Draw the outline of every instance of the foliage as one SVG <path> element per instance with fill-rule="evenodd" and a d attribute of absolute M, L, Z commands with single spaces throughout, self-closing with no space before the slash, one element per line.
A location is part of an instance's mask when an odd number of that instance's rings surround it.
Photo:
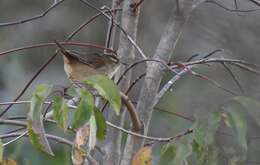
<path fill-rule="evenodd" d="M 45 84 L 40 84 L 42 85 L 38 85 L 32 96 L 32 100 L 29 113 L 28 114 L 28 131 L 30 139 L 33 145 L 34 145 L 41 150 L 53 156 L 55 156 L 54 155 L 47 139 L 44 128 L 43 122 L 43 118 L 42 113 L 44 102 L 50 91 L 51 87 Z"/>
<path fill-rule="evenodd" d="M 228 154 L 227 160 L 232 164 L 240 163 L 246 161 L 247 157 L 248 144 L 247 143 L 247 119 L 245 114 L 256 114 L 252 116 L 258 124 L 257 117 L 260 113 L 253 110 L 254 109 L 260 109 L 260 102 L 251 98 L 245 97 L 239 96 L 241 97 L 234 97 L 229 101 L 210 112 L 208 117 L 197 117 L 193 125 L 193 136 L 190 138 L 183 137 L 189 141 L 184 144 L 180 141 L 173 143 L 166 144 L 163 148 L 161 152 L 161 156 L 159 164 L 185 164 L 190 161 L 200 165 L 217 165 L 220 161 L 222 154 Z M 233 140 L 233 145 L 226 146 L 221 144 L 217 144 L 217 137 L 221 132 L 223 128 L 223 123 L 228 128 L 232 129 L 232 134 L 229 133 Z M 180 153 L 181 157 L 178 157 L 178 152 Z M 189 149 L 192 145 L 192 150 Z M 222 126 L 220 130 L 221 124 Z"/>
<path fill-rule="evenodd" d="M 142 148 L 134 155 L 132 162 L 132 165 L 151 165 L 152 163 L 152 146 L 146 146 Z"/>
<path fill-rule="evenodd" d="M 80 89 L 80 101 L 75 111 L 72 123 L 72 129 L 77 129 L 87 123 L 89 123 L 90 127 L 89 140 L 89 149 L 93 149 L 96 144 L 96 139 L 101 140 L 105 140 L 106 130 L 106 122 L 102 112 L 94 105 L 94 100 L 92 94 L 86 89 Z M 32 97 L 32 101 L 30 110 L 28 114 L 28 128 L 29 134 L 31 141 L 35 146 L 41 150 L 46 152 L 51 155 L 54 155 L 50 147 L 48 142 L 43 124 L 44 120 L 42 113 L 43 113 L 45 99 L 49 96 L 51 87 L 45 84 L 37 85 Z M 87 84 L 91 84 L 98 91 L 100 95 L 107 99 L 116 110 L 117 113 L 120 108 L 121 104 L 121 100 L 120 96 L 119 91 L 112 81 L 105 76 L 98 75 L 96 76 L 91 76 L 84 81 Z M 55 96 L 53 100 L 53 117 L 59 127 L 63 129 L 65 134 L 69 124 L 68 119 L 68 112 L 69 108 L 64 98 L 60 96 Z"/>

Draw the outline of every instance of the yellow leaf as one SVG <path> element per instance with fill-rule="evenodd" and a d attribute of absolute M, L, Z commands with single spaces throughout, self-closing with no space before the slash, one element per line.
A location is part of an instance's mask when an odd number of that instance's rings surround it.
<path fill-rule="evenodd" d="M 86 146 L 89 139 L 89 135 L 90 129 L 89 124 L 84 124 L 83 126 L 78 129 L 76 135 L 73 146 L 72 151 L 72 158 L 73 164 L 83 164 L 85 159 L 86 153 L 87 152 L 82 149 L 82 147 L 83 149 L 85 145 Z"/>
<path fill-rule="evenodd" d="M 12 159 L 7 158 L 6 160 L 5 158 L 1 164 L 2 165 L 17 165 L 16 161 Z"/>
<path fill-rule="evenodd" d="M 151 165 L 152 163 L 152 158 L 151 153 L 152 155 L 152 150 L 151 146 L 147 146 L 142 148 L 134 155 L 132 162 L 132 165 Z"/>

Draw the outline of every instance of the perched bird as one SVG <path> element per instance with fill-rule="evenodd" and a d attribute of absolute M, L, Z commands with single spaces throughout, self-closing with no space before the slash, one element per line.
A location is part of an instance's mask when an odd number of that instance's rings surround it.
<path fill-rule="evenodd" d="M 119 59 L 114 55 L 101 54 L 97 53 L 87 54 L 83 54 L 79 52 L 75 51 L 69 51 L 64 48 L 61 44 L 55 41 L 55 42 L 60 49 L 60 50 L 63 55 L 64 65 L 64 69 L 68 77 L 73 83 L 81 81 L 84 79 L 88 76 L 96 74 L 104 74 L 110 76 L 119 64 Z"/>

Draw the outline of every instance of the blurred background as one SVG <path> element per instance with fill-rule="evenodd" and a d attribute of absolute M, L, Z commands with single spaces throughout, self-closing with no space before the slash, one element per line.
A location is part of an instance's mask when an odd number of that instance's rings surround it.
<path fill-rule="evenodd" d="M 218 6 L 210 3 L 205 3 L 200 6 L 194 11 L 172 56 L 173 60 L 178 61 L 185 60 L 194 54 L 205 55 L 216 49 L 223 49 L 224 51 L 213 55 L 217 57 L 234 58 L 248 61 L 256 64 L 260 64 L 260 11 L 245 13 L 229 12 Z M 222 104 L 234 96 L 206 82 L 188 74 L 177 82 L 171 91 L 167 92 L 160 102 L 157 107 L 169 112 L 163 112 L 158 109 L 154 112 L 150 134 L 155 135 L 171 136 L 190 127 L 192 123 L 188 121 L 170 114 L 173 112 L 179 113 L 192 118 L 197 115 L 207 114 L 213 107 Z M 97 12 L 78 1 L 66 1 L 50 12 L 43 18 L 19 25 L 3 27 L 0 28 L 0 52 L 10 49 L 33 44 L 46 42 L 61 41 L 83 22 L 95 14 Z M 40 66 L 54 53 L 55 47 L 47 47 L 16 52 L 5 56 L 0 56 L 0 102 L 11 101 L 32 77 Z M 141 15 L 138 28 L 138 43 L 143 50 L 148 55 L 153 55 L 170 13 L 171 9 L 175 7 L 172 0 L 166 0 L 162 1 L 154 0 L 144 2 L 141 9 Z M 195 68 L 198 72 L 204 74 L 220 83 L 225 87 L 236 92 L 239 95 L 245 95 L 260 100 L 260 77 L 252 73 L 233 67 L 231 69 L 238 78 L 245 92 L 242 94 L 237 86 L 225 69 L 220 65 L 213 65 L 211 66 L 202 66 Z M 14 159 L 20 164 L 32 165 L 35 164 L 70 164 L 70 152 L 69 148 L 60 144 L 51 143 L 56 146 L 54 151 L 57 157 L 52 158 L 39 152 L 29 143 L 27 139 L 23 139 L 7 147 L 5 155 Z M 39 14 L 48 8 L 53 1 L 29 0 L 18 1 L 0 0 L 0 23 L 8 22 L 26 18 Z M 36 84 L 43 83 L 53 84 L 59 86 L 65 86 L 69 84 L 63 69 L 63 64 L 60 55 L 55 61 L 48 66 L 32 85 L 21 100 L 29 100 L 31 92 L 34 88 Z M 101 17 L 93 22 L 73 39 L 77 41 L 95 43 L 104 45 L 107 27 L 107 21 Z M 260 160 L 259 156 L 260 152 L 260 140 L 256 138 L 249 143 L 249 160 L 246 164 L 257 164 Z M 255 5 L 245 0 L 238 0 L 238 5 L 240 10 L 255 9 Z M 14 106 L 8 114 L 25 114 L 28 110 L 28 106 L 20 106 Z M 103 0 L 89 0 L 98 7 L 105 6 L 111 6 L 111 2 Z M 255 129 L 250 129 L 250 136 L 260 136 L 260 131 L 258 126 L 253 122 L 249 124 Z M 234 8 L 233 0 L 218 0 L 218 2 L 229 8 Z M 1 133 L 7 129 L 1 126 Z M 166 75 L 164 82 L 168 79 Z"/>

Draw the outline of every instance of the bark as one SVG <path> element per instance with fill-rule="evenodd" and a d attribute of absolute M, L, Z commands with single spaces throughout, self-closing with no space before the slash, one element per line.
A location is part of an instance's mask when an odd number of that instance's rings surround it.
<path fill-rule="evenodd" d="M 169 19 L 159 43 L 155 52 L 152 58 L 164 61 L 168 61 L 172 54 L 177 43 L 181 33 L 187 20 L 188 19 L 192 9 L 192 0 L 180 0 L 178 9 L 174 10 Z M 164 68 L 161 64 L 154 62 L 147 62 L 147 73 L 141 90 L 137 107 L 137 111 L 139 112 L 140 117 L 144 124 L 144 134 L 147 134 L 152 114 L 157 93 L 162 77 Z M 145 140 L 135 137 L 130 137 L 130 138 L 123 157 L 122 165 L 131 165 L 131 160 L 133 156 L 143 144 Z"/>
<path fill-rule="evenodd" d="M 107 132 L 108 132 L 104 147 L 106 154 L 105 160 L 107 165 L 117 165 L 120 163 L 121 151 L 121 134 L 118 130 L 109 128 Z M 136 41 L 137 27 L 139 16 L 139 10 L 133 11 L 131 9 L 130 4 L 134 3 L 136 1 L 134 0 L 124 0 L 123 2 L 122 21 L 121 25 L 122 27 L 134 41 Z M 134 48 L 128 40 L 125 35 L 126 34 L 121 34 L 120 37 L 119 42 L 118 53 L 120 57 L 123 61 L 128 60 L 133 60 L 135 56 L 135 53 Z M 118 116 L 117 117 L 114 113 L 110 111 L 108 115 L 108 120 L 113 122 L 113 123 L 120 126 L 123 121 L 120 120 L 124 118 L 124 115 Z M 124 80 L 120 85 L 120 87 L 121 91 L 125 91 L 128 87 L 130 83 L 131 79 L 131 73 L 129 73 Z M 125 66 L 120 66 L 120 67 L 116 76 L 116 80 L 118 78 L 125 69 Z M 117 0 L 113 0 L 115 4 Z"/>

